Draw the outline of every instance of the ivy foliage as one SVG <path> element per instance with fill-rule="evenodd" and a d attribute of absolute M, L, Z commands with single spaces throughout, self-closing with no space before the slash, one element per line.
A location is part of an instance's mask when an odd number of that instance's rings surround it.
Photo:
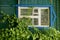
<path fill-rule="evenodd" d="M 35 28 L 35 27 L 31 27 L 31 29 L 28 27 L 28 25 L 31 25 L 31 19 L 30 18 L 22 18 L 22 19 L 19 19 L 16 17 L 16 15 L 10 16 L 6 14 L 1 14 L 2 15 L 0 20 L 0 23 L 6 23 L 6 25 L 5 26 L 6 28 L 2 28 L 2 29 L 0 29 L 0 40 L 60 40 L 60 32 L 54 28 L 50 28 L 46 30 L 43 30 L 44 31 L 40 30 L 38 28 Z M 2 26 L 2 27 L 4 27 Z M 3 24 L 2 24 L 3 25 Z"/>

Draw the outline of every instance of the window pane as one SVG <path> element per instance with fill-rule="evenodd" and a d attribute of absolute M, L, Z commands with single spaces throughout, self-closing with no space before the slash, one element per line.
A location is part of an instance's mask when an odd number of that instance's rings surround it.
<path fill-rule="evenodd" d="M 34 25 L 38 25 L 38 18 L 34 18 Z"/>
<path fill-rule="evenodd" d="M 28 25 L 32 25 L 32 18 L 28 18 L 24 17 L 19 19 L 21 20 L 20 21 L 24 22 L 26 24 L 27 22 Z"/>
<path fill-rule="evenodd" d="M 41 9 L 41 25 L 49 25 L 49 10 L 47 9 Z"/>
<path fill-rule="evenodd" d="M 32 15 L 32 9 L 21 9 L 21 15 Z"/>
<path fill-rule="evenodd" d="M 34 9 L 34 13 L 38 13 L 38 9 Z"/>
<path fill-rule="evenodd" d="M 38 16 L 38 14 L 33 14 L 34 16 Z"/>

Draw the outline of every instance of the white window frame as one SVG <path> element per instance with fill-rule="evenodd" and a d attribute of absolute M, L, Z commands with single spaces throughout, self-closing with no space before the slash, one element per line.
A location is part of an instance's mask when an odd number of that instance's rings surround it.
<path fill-rule="evenodd" d="M 18 18 L 27 17 L 34 18 L 38 18 L 38 25 L 33 25 L 36 27 L 49 27 L 49 25 L 41 25 L 41 11 L 39 10 L 44 9 L 48 9 L 49 11 L 49 7 L 34 7 L 33 10 L 32 14 L 33 13 L 31 16 L 22 16 L 21 14 L 21 10 L 19 9 L 28 9 L 30 7 L 18 7 Z M 36 14 L 37 14 L 37 13 L 34 13 L 34 8 L 35 9 L 38 9 L 38 13 L 38 16 L 33 16 L 33 14 Z M 49 15 L 49 13 L 47 14 Z M 48 17 L 49 20 L 49 16 Z"/>

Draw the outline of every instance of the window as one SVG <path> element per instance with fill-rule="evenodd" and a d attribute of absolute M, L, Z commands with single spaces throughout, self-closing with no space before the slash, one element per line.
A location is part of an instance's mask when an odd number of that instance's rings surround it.
<path fill-rule="evenodd" d="M 26 17 L 30 17 L 32 20 L 31 21 L 34 26 L 47 27 L 49 27 L 49 7 L 32 7 L 34 8 L 26 7 L 18 7 L 18 16 L 19 18 Z"/>
<path fill-rule="evenodd" d="M 21 15 L 32 15 L 32 13 L 31 9 L 21 9 Z"/>
<path fill-rule="evenodd" d="M 41 25 L 49 25 L 49 17 L 48 19 L 49 14 L 48 13 L 48 9 L 41 9 Z"/>
<path fill-rule="evenodd" d="M 38 9 L 34 9 L 34 13 L 38 13 Z"/>

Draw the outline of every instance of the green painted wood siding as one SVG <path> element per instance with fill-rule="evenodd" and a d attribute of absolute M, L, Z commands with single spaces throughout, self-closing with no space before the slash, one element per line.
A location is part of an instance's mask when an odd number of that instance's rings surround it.
<path fill-rule="evenodd" d="M 0 11 L 4 11 L 3 12 L 8 14 L 11 15 L 15 13 L 16 13 L 16 7 L 12 5 L 16 5 L 17 3 L 17 1 L 15 0 L 0 0 Z"/>
<path fill-rule="evenodd" d="M 53 0 L 52 4 L 54 8 L 54 10 L 56 14 L 57 18 L 56 19 L 55 26 L 57 30 L 60 30 L 60 0 Z"/>
<path fill-rule="evenodd" d="M 50 0 L 20 0 L 20 4 L 38 4 L 43 5 L 46 4 L 44 5 L 50 4 Z"/>
<path fill-rule="evenodd" d="M 16 13 L 16 6 L 12 6 L 17 4 L 17 0 L 0 0 L 0 12 L 2 11 L 4 11 L 2 12 L 10 15 L 14 15 L 12 14 Z M 8 23 L 0 23 L 0 28 L 6 28 L 7 24 Z"/>
<path fill-rule="evenodd" d="M 57 0 L 57 29 L 60 30 L 60 0 Z"/>

